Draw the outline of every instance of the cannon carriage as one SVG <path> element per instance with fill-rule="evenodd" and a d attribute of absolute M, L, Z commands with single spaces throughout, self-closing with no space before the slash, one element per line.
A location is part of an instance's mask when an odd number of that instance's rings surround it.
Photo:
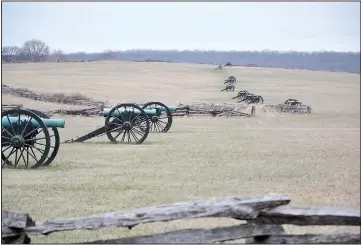
<path fill-rule="evenodd" d="M 307 105 L 304 105 L 303 102 L 296 99 L 287 99 L 283 104 L 271 105 L 266 105 L 261 109 L 264 111 L 275 111 L 281 113 L 301 114 L 309 114 L 313 111 L 312 110 L 311 106 Z"/>
<path fill-rule="evenodd" d="M 234 91 L 235 89 L 235 85 L 233 84 L 227 84 L 225 88 L 220 91 L 225 91 L 229 92 L 230 91 Z"/>
<path fill-rule="evenodd" d="M 296 99 L 287 99 L 284 103 L 279 105 L 279 110 L 280 112 L 293 113 L 301 114 L 310 113 L 312 112 L 312 110 L 311 106 L 307 105 L 304 105 L 303 102 Z"/>
<path fill-rule="evenodd" d="M 251 93 L 246 90 L 241 90 L 243 91 L 239 91 L 237 95 L 231 99 L 238 99 L 240 100 L 236 102 L 239 103 L 243 102 L 249 104 L 259 104 L 257 103 L 263 104 L 264 100 L 262 96 Z"/>
<path fill-rule="evenodd" d="M 48 166 L 55 159 L 60 147 L 60 136 L 58 128 L 65 128 L 65 120 L 51 118 L 41 111 L 25 108 L 21 105 L 2 105 L 2 167 L 18 168 L 22 167 L 27 168 L 37 168 L 40 166 Z M 103 115 L 105 119 L 105 125 L 85 135 L 74 140 L 68 140 L 62 143 L 83 142 L 92 138 L 106 134 L 109 140 L 113 143 L 129 143 L 142 144 L 147 137 L 149 133 L 164 133 L 168 132 L 172 124 L 172 111 L 176 110 L 175 106 L 168 107 L 160 102 L 149 102 L 141 106 L 130 103 L 120 104 L 111 108 L 103 108 Z"/>
<path fill-rule="evenodd" d="M 236 102 L 239 103 L 243 102 L 249 104 L 263 104 L 264 100 L 262 96 L 253 94 L 248 94 L 246 95 L 239 101 Z"/>
<path fill-rule="evenodd" d="M 22 105 L 2 105 L 2 117 L 1 144 L 2 152 L 1 150 L 2 167 L 17 168 L 36 168 L 40 166 L 48 166 L 55 158 L 59 150 L 60 144 L 60 136 L 58 128 L 65 128 L 65 120 L 50 118 L 45 114 L 37 110 L 24 108 Z"/>
<path fill-rule="evenodd" d="M 230 76 L 226 79 L 225 80 L 224 84 L 235 84 L 236 82 L 236 77 L 234 76 Z"/>
<path fill-rule="evenodd" d="M 231 99 L 237 99 L 241 100 L 245 98 L 248 94 L 251 94 L 246 90 L 243 90 L 239 91 L 237 95 Z"/>
<path fill-rule="evenodd" d="M 115 107 L 103 109 L 103 115 L 105 119 L 105 125 L 89 133 L 75 139 L 65 141 L 64 143 L 72 143 L 83 142 L 92 138 L 101 136 L 105 134 L 112 143 L 117 143 L 140 144 L 144 142 L 149 133 L 164 133 L 168 132 L 172 124 L 172 111 L 176 110 L 176 106 L 171 106 L 169 107 L 159 102 L 149 102 L 141 106 L 131 103 L 125 103 L 116 105 Z"/>
<path fill-rule="evenodd" d="M 234 91 L 235 89 L 236 82 L 236 78 L 234 76 L 230 76 L 226 79 L 225 80 L 224 84 L 227 86 L 225 88 L 220 91 L 225 91 L 229 92 L 230 91 Z"/>

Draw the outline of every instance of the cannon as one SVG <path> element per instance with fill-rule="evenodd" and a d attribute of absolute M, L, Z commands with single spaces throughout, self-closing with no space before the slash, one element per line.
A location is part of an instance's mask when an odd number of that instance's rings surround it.
<path fill-rule="evenodd" d="M 242 100 L 246 95 L 251 94 L 246 90 L 241 90 L 243 91 L 239 91 L 237 95 L 238 96 L 236 96 L 231 99 L 237 99 L 235 98 Z"/>
<path fill-rule="evenodd" d="M 246 94 L 241 100 L 236 103 L 244 102 L 248 104 L 259 104 L 257 103 L 263 104 L 264 101 L 262 96 L 253 94 Z"/>
<path fill-rule="evenodd" d="M 280 108 L 280 112 L 288 112 L 300 114 L 305 113 L 311 113 L 312 111 L 312 110 L 311 106 L 305 105 L 303 105 L 303 102 L 296 99 L 287 99 L 284 103 L 284 104 L 279 106 Z"/>
<path fill-rule="evenodd" d="M 283 103 L 286 105 L 302 105 L 302 102 L 296 99 L 288 99 Z"/>
<path fill-rule="evenodd" d="M 307 105 L 304 105 L 303 102 L 296 99 L 287 99 L 283 104 L 271 105 L 266 105 L 261 109 L 266 112 L 268 111 L 272 112 L 273 111 L 281 113 L 301 114 L 309 114 L 313 111 L 312 110 L 311 106 Z"/>
<path fill-rule="evenodd" d="M 2 126 L 2 133 L 1 137 L 2 151 L 1 155 L 2 161 L 2 168 L 6 167 L 13 168 L 19 168 L 22 164 L 24 168 L 37 168 L 40 166 L 48 166 L 55 158 L 59 150 L 60 144 L 60 137 L 58 128 L 65 128 L 65 119 L 60 119 L 50 118 L 45 114 L 37 110 L 22 108 L 22 104 L 18 106 L 6 106 L 2 107 L 2 118 L 1 122 Z"/>
<path fill-rule="evenodd" d="M 227 86 L 226 84 L 226 87 L 220 91 L 225 91 L 229 92 L 230 91 L 234 91 L 235 87 L 236 86 L 232 84 L 228 84 Z"/>
<path fill-rule="evenodd" d="M 235 84 L 236 82 L 236 78 L 234 76 L 230 76 L 225 80 L 224 84 Z"/>
<path fill-rule="evenodd" d="M 157 133 L 155 132 L 163 133 L 168 132 L 172 124 L 172 111 L 176 110 L 176 106 L 169 107 L 159 102 L 148 102 L 141 107 L 138 105 L 131 103 L 118 104 L 117 106 L 110 108 L 103 108 L 103 115 L 105 119 L 105 125 L 85 135 L 78 138 L 65 141 L 64 143 L 70 143 L 83 142 L 92 138 L 101 136 L 105 134 L 112 143 L 142 144 L 150 132 Z"/>

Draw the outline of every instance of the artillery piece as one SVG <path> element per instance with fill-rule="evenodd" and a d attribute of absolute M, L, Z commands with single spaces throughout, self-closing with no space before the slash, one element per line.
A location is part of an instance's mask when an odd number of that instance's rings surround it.
<path fill-rule="evenodd" d="M 247 94 L 245 94 L 240 101 L 239 101 L 236 103 L 244 102 L 248 104 L 259 104 L 257 103 L 263 104 L 264 100 L 262 96 L 249 93 Z"/>
<path fill-rule="evenodd" d="M 237 95 L 238 96 L 236 96 L 231 99 L 236 99 L 236 98 L 241 100 L 245 98 L 245 96 L 251 94 L 246 90 L 241 90 L 243 91 L 239 91 Z"/>
<path fill-rule="evenodd" d="M 264 111 L 274 111 L 282 113 L 302 114 L 308 114 L 312 112 L 312 110 L 311 106 L 307 105 L 304 105 L 303 102 L 296 99 L 287 99 L 283 104 L 273 105 L 266 105 L 261 109 Z"/>
<path fill-rule="evenodd" d="M 163 133 L 168 132 L 172 124 L 172 111 L 176 110 L 176 106 L 169 107 L 159 102 L 148 102 L 141 107 L 138 105 L 130 103 L 119 104 L 112 108 L 103 108 L 103 115 L 105 118 L 105 125 L 87 134 L 76 139 L 67 140 L 63 143 L 68 143 L 83 142 L 92 138 L 101 136 L 105 134 L 112 143 L 129 143 L 142 144 L 150 132 L 154 132 Z M 117 140 L 122 133 L 121 141 Z"/>
<path fill-rule="evenodd" d="M 45 114 L 37 110 L 22 108 L 22 105 L 17 105 L 13 106 L 2 106 L 2 125 L 1 146 L 2 150 L 1 155 L 2 163 L 2 167 L 18 168 L 21 161 L 24 168 L 37 168 L 42 165 L 47 167 L 53 161 L 57 154 L 60 146 L 60 136 L 57 128 L 65 128 L 65 120 L 50 118 Z"/>
<path fill-rule="evenodd" d="M 226 85 L 226 87 L 220 91 L 225 91 L 229 92 L 230 91 L 234 91 L 235 89 L 235 85 L 231 84 L 227 84 L 229 85 Z"/>
<path fill-rule="evenodd" d="M 303 105 L 303 102 L 296 99 L 287 99 L 282 106 L 281 104 L 280 107 L 280 112 L 284 112 L 299 113 L 305 113 L 303 112 L 310 113 L 312 112 L 311 106 Z"/>
<path fill-rule="evenodd" d="M 236 78 L 234 76 L 230 76 L 225 80 L 224 84 L 235 84 L 236 82 Z"/>
<path fill-rule="evenodd" d="M 302 102 L 296 99 L 288 99 L 283 103 L 286 105 L 293 105 L 291 106 L 296 105 L 302 105 Z"/>

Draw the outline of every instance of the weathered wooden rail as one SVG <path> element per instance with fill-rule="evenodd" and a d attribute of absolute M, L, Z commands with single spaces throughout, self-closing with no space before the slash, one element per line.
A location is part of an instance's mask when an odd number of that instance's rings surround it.
<path fill-rule="evenodd" d="M 211 243 L 242 239 L 246 239 L 246 243 L 350 243 L 355 244 L 360 243 L 360 232 L 352 233 L 306 234 L 287 234 L 281 225 L 316 226 L 361 226 L 360 208 L 336 208 L 317 206 L 305 207 L 285 206 L 291 202 L 289 195 L 271 194 L 270 195 L 250 197 L 236 197 L 216 198 L 205 200 L 193 201 L 141 208 L 133 210 L 100 214 L 86 217 L 59 219 L 49 221 L 35 222 L 27 214 L 8 211 L 2 211 L 2 243 L 31 243 L 29 236 L 34 235 L 45 235 L 55 232 L 83 229 L 94 230 L 107 227 L 126 227 L 130 229 L 141 224 L 156 222 L 163 222 L 175 220 L 218 217 L 231 218 L 244 221 L 248 223 L 208 229 L 187 229 L 156 234 L 107 240 L 101 240 L 81 243 Z"/>
<path fill-rule="evenodd" d="M 250 106 L 241 104 L 225 104 L 227 103 L 219 104 L 200 103 L 198 104 L 185 105 L 179 104 L 176 110 L 172 113 L 174 117 L 175 116 L 183 117 L 184 116 L 200 116 L 205 115 L 209 116 L 210 115 L 214 117 L 220 117 L 224 116 L 227 117 L 236 116 L 240 116 L 251 117 L 255 115 L 255 106 L 253 105 L 250 110 L 250 113 L 246 113 L 245 110 Z"/>

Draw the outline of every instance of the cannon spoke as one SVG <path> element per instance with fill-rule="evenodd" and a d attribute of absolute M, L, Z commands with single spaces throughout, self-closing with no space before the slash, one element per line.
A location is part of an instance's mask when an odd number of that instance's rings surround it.
<path fill-rule="evenodd" d="M 144 136 L 145 132 L 142 130 L 136 129 L 138 128 L 133 127 L 132 130 L 136 133 L 142 137 Z"/>
<path fill-rule="evenodd" d="M 123 131 L 123 130 L 124 129 L 120 130 L 118 134 L 113 138 L 116 139 L 117 139 Z"/>
<path fill-rule="evenodd" d="M 24 150 L 25 150 L 25 146 L 24 145 L 22 152 L 22 154 L 21 155 L 24 162 L 26 168 L 28 168 L 28 163 L 25 158 L 23 154 Z"/>
<path fill-rule="evenodd" d="M 123 117 L 121 112 L 120 112 L 118 108 L 117 107 L 117 112 L 118 112 L 122 120 L 121 122 L 124 122 L 125 121 Z M 120 121 L 119 118 L 115 117 L 116 119 Z"/>
<path fill-rule="evenodd" d="M 6 158 L 4 152 L 6 151 L 2 151 L 2 159 L 3 163 L 2 166 L 3 168 L 6 164 L 7 165 L 11 166 L 13 164 L 8 160 L 10 156 L 14 153 L 15 153 L 16 149 L 17 148 L 12 148 L 12 149 L 8 156 Z"/>
<path fill-rule="evenodd" d="M 10 121 L 10 119 L 8 115 L 7 116 L 8 121 L 11 126 L 11 128 L 13 132 L 14 133 L 10 136 L 12 136 L 16 135 L 13 125 Z"/>
<path fill-rule="evenodd" d="M 38 161 L 38 160 L 34 152 L 31 147 L 26 146 L 26 150 L 28 155 L 27 158 L 27 166 L 29 162 L 29 154 L 37 163 Z M 29 151 L 29 147 L 32 152 L 31 154 Z"/>
<path fill-rule="evenodd" d="M 123 126 L 118 126 L 120 127 L 114 128 L 109 131 L 111 133 L 119 131 L 117 130 L 121 130 L 120 133 L 122 131 L 121 128 L 122 130 Z"/>
<path fill-rule="evenodd" d="M 2 135 L 1 138 L 9 140 L 12 138 L 7 137 Z"/>
<path fill-rule="evenodd" d="M 137 143 L 139 140 L 136 136 L 136 135 L 133 131 L 132 129 L 130 132 Z"/>
<path fill-rule="evenodd" d="M 124 131 L 124 133 L 122 137 L 121 142 L 124 142 L 125 137 L 126 133 L 126 131 Z"/>
<path fill-rule="evenodd" d="M 130 134 L 130 130 L 125 131 L 127 132 L 128 138 L 128 143 L 132 142 L 131 141 Z"/>
<path fill-rule="evenodd" d="M 20 152 L 19 158 L 17 159 L 16 159 L 15 163 L 15 167 L 16 169 L 21 158 L 22 154 L 24 150 L 24 148 L 22 147 L 20 148 L 18 148 L 17 151 L 19 150 Z M 21 148 L 23 150 L 20 151 Z M 26 163 L 24 163 L 25 165 L 26 167 Z M 20 120 L 19 121 L 20 123 Z"/>
<path fill-rule="evenodd" d="M 161 124 L 162 123 L 166 124 L 164 122 L 158 121 L 156 124 L 160 129 L 162 132 L 165 128 L 166 127 Z"/>
<path fill-rule="evenodd" d="M 7 136 L 11 137 L 15 135 L 12 135 L 6 128 L 2 126 L 2 133 L 6 132 L 7 134 Z"/>
<path fill-rule="evenodd" d="M 4 140 L 1 144 L 2 149 L 4 147 L 8 147 L 3 150 L 5 151 L 11 147 L 11 146 L 10 142 L 4 142 Z"/>
<path fill-rule="evenodd" d="M 30 120 L 28 120 L 21 133 L 22 136 L 24 136 L 25 131 L 27 128 L 29 124 L 33 118 L 31 116 Z"/>

